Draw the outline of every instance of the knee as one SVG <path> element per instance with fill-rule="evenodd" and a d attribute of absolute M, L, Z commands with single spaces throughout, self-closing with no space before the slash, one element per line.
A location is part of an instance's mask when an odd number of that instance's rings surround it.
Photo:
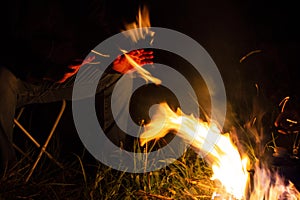
<path fill-rule="evenodd" d="M 15 75 L 9 70 L 4 67 L 1 67 L 0 65 L 0 93 L 2 94 L 6 91 L 11 90 L 15 90 L 17 87 L 17 79 Z"/>
<path fill-rule="evenodd" d="M 17 98 L 16 97 L 18 89 L 18 83 L 17 79 L 14 74 L 7 69 L 3 67 L 0 67 L 0 92 L 1 96 L 0 100 L 0 104 L 4 104 L 11 103 L 10 101 Z"/>

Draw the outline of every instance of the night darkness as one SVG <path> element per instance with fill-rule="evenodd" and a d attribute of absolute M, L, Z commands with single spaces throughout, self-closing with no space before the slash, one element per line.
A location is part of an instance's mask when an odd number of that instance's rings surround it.
<path fill-rule="evenodd" d="M 295 1 L 271 1 L 247 0 L 243 1 L 233 0 L 226 1 L 208 0 L 204 1 L 194 0 L 181 1 L 175 0 L 165 0 L 161 1 L 147 0 L 132 1 L 128 0 L 118 1 L 104 1 L 102 10 L 106 16 L 107 32 L 105 36 L 110 36 L 123 29 L 123 23 L 134 21 L 140 4 L 149 7 L 151 26 L 173 29 L 189 36 L 194 39 L 205 48 L 217 65 L 224 81 L 230 107 L 228 116 L 238 116 L 238 122 L 245 123 L 253 112 L 253 99 L 257 98 L 256 83 L 259 88 L 259 99 L 268 104 L 264 122 L 271 126 L 274 120 L 273 114 L 278 112 L 278 104 L 286 96 L 291 96 L 291 104 L 290 109 L 300 114 L 300 82 L 298 69 L 298 58 L 300 50 L 299 32 L 298 28 L 300 20 L 299 11 Z M 82 154 L 84 149 L 78 137 L 72 120 L 71 103 L 69 103 L 57 130 L 60 149 L 60 159 L 74 159 L 73 153 Z M 49 116 L 53 114 L 52 110 L 56 110 L 59 105 L 52 103 L 41 108 L 40 105 L 32 105 L 28 107 L 32 109 L 28 114 L 34 132 L 42 132 L 51 122 L 46 122 L 42 120 L 44 116 Z M 261 51 L 253 54 L 240 63 L 241 58 L 250 52 L 257 50 Z M 93 158 L 87 152 L 87 162 L 92 162 Z"/>
<path fill-rule="evenodd" d="M 134 19 L 135 15 L 134 9 L 122 9 L 128 5 L 132 4 L 132 8 L 136 8 L 143 4 L 150 8 L 151 26 L 170 28 L 181 32 L 191 37 L 197 41 L 207 50 L 219 68 L 224 80 L 228 95 L 236 103 L 241 100 L 242 96 L 253 95 L 254 85 L 258 84 L 262 93 L 271 103 L 277 105 L 285 96 L 295 96 L 292 98 L 297 99 L 299 95 L 299 85 L 297 69 L 298 64 L 299 40 L 297 26 L 299 19 L 295 3 L 290 1 L 286 2 L 274 1 L 203 1 L 167 1 L 156 2 L 147 0 L 137 3 L 133 3 L 129 1 L 122 1 L 121 6 L 117 8 L 114 3 L 107 4 L 119 13 L 116 17 L 123 20 L 115 20 L 122 23 L 127 20 Z M 241 63 L 238 61 L 244 56 L 253 50 L 261 50 L 261 52 L 251 55 Z"/>
<path fill-rule="evenodd" d="M 297 113 L 300 111 L 299 96 L 300 94 L 299 89 L 300 84 L 298 76 L 298 53 L 300 49 L 299 42 L 299 30 L 296 28 L 300 18 L 299 18 L 295 3 L 290 1 L 286 2 L 274 1 L 205 1 L 171 1 L 167 0 L 162 2 L 146 1 L 139 1 L 139 3 L 131 3 L 133 8 L 138 8 L 138 5 L 147 5 L 150 11 L 151 25 L 155 27 L 163 27 L 173 29 L 181 32 L 191 37 L 204 47 L 213 59 L 221 72 L 225 84 L 229 105 L 228 109 L 229 122 L 231 115 L 230 111 L 233 111 L 242 125 L 248 121 L 251 115 L 256 115 L 258 110 L 265 113 L 264 123 L 272 126 L 274 120 L 274 115 L 278 114 L 279 104 L 282 99 L 289 95 L 290 99 L 287 108 Z M 135 11 L 123 9 L 130 2 L 123 1 L 118 9 L 119 16 L 114 16 L 121 19 L 121 22 L 135 18 Z M 259 50 L 259 52 L 251 55 L 241 62 L 239 60 L 249 52 Z M 167 64 L 176 68 L 179 62 L 177 60 Z M 207 100 L 200 89 L 199 96 L 203 99 L 204 105 Z M 254 105 L 259 101 L 261 105 Z M 192 74 L 189 78 L 193 79 Z"/>

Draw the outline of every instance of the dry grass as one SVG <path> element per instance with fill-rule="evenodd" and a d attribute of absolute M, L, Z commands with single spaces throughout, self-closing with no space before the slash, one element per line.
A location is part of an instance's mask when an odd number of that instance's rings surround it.
<path fill-rule="evenodd" d="M 26 176 L 31 167 L 30 162 L 27 158 L 21 157 L 20 161 L 13 174 L 7 174 L 1 178 L 0 185 L 0 199 L 73 199 L 141 199 L 210 199 L 214 188 L 213 182 L 210 180 L 211 170 L 202 159 L 197 156 L 192 150 L 188 150 L 183 156 L 168 166 L 157 171 L 145 173 L 128 173 L 112 169 L 90 158 L 86 154 L 69 156 L 69 161 L 63 161 L 64 168 L 60 169 L 58 166 L 44 156 L 28 182 L 25 182 Z M 30 149 L 29 156 L 34 158 L 35 152 Z"/>

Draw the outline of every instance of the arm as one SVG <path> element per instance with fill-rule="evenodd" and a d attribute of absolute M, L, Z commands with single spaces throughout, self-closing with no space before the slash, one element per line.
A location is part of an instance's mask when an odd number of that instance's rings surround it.
<path fill-rule="evenodd" d="M 75 60 L 72 64 L 68 65 L 67 69 L 62 73 L 59 72 L 54 69 L 43 79 L 45 80 L 49 80 L 54 81 L 58 83 L 63 83 L 69 78 L 77 73 L 80 68 L 81 67 L 91 62 L 96 58 L 94 57 L 88 57 L 88 58 L 82 61 L 78 60 Z M 134 50 L 126 54 L 132 58 L 135 62 L 141 66 L 145 65 L 146 64 L 152 64 L 153 55 L 153 51 L 148 51 L 141 49 L 143 50 Z M 134 68 L 130 62 L 128 61 L 124 55 L 119 55 L 115 60 L 112 65 L 113 70 L 114 70 L 122 74 L 124 74 L 130 71 L 134 70 Z M 54 77 L 58 78 L 54 80 L 53 76 Z"/>

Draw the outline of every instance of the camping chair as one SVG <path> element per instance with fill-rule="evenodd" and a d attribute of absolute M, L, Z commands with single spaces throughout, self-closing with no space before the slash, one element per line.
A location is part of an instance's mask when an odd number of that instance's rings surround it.
<path fill-rule="evenodd" d="M 61 168 L 63 168 L 62 164 L 57 161 L 46 149 L 52 137 L 61 118 L 65 110 L 66 104 L 66 100 L 62 100 L 62 102 L 60 110 L 52 127 L 43 145 L 42 145 L 33 137 L 32 136 L 27 129 L 25 129 L 23 125 L 19 122 L 20 117 L 21 117 L 24 110 L 24 107 L 21 108 L 19 112 L 14 119 L 14 124 L 18 127 L 19 127 L 22 132 L 34 143 L 36 147 L 40 149 L 40 151 L 34 163 L 27 176 L 25 180 L 25 182 L 28 182 L 33 173 L 43 154 L 44 154 L 51 160 L 55 163 Z M 24 155 L 26 155 L 24 153 L 17 145 L 13 144 L 14 147 L 20 152 Z"/>

